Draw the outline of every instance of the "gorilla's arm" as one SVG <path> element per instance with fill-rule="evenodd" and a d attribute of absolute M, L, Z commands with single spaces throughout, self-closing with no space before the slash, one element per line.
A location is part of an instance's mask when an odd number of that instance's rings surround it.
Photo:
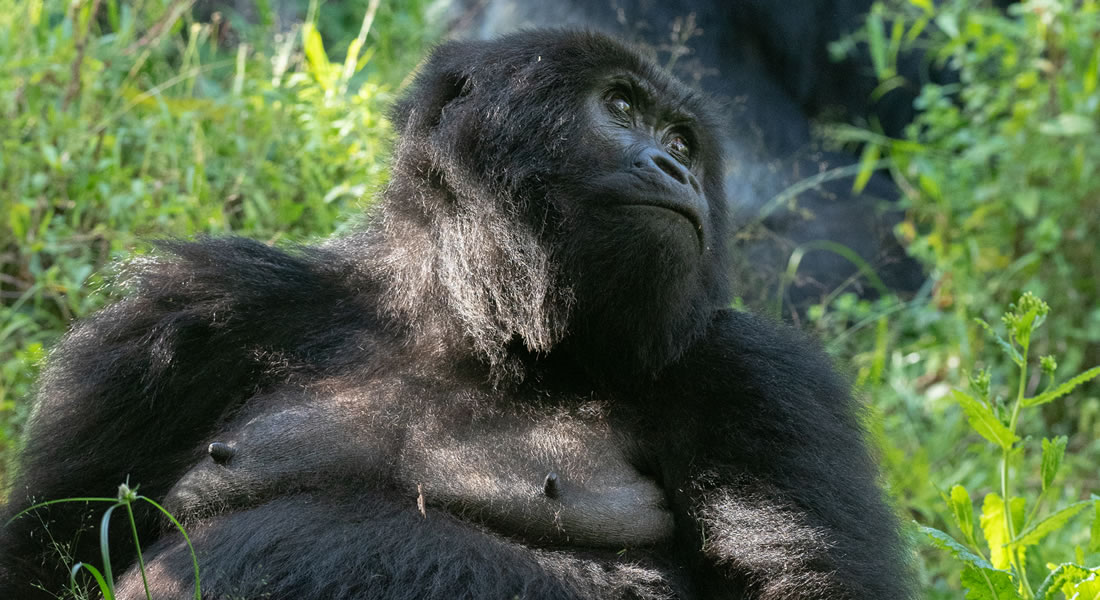
<path fill-rule="evenodd" d="M 749 590 L 753 598 L 772 599 L 851 598 L 856 599 L 907 598 L 906 563 L 895 520 L 876 485 L 876 469 L 864 442 L 856 405 L 843 378 L 835 373 L 828 359 L 805 336 L 746 313 L 720 311 L 706 338 L 670 370 L 662 385 L 676 398 L 657 397 L 678 414 L 666 414 L 663 421 L 680 423 L 664 451 L 666 488 L 672 491 L 676 515 L 694 515 L 694 532 L 681 531 L 685 543 L 703 550 L 702 570 L 711 570 L 716 576 L 700 578 L 718 589 Z M 694 453 L 684 451 L 684 440 L 693 440 Z"/>
<path fill-rule="evenodd" d="M 617 556 L 615 551 L 591 552 L 588 556 L 545 550 L 535 550 L 479 530 L 445 512 L 429 509 L 424 517 L 409 505 L 373 494 L 357 496 L 329 488 L 322 493 L 286 496 L 254 508 L 190 524 L 188 533 L 199 552 L 203 598 L 323 598 L 327 600 L 357 600 L 365 598 L 448 600 L 459 598 L 652 599 L 669 598 L 674 585 L 657 566 L 639 562 L 635 556 Z M 191 557 L 179 535 L 166 536 L 146 553 L 149 584 L 158 600 L 185 600 L 194 596 Z M 134 568 L 121 579 L 117 598 L 131 600 L 145 597 L 140 574 Z"/>
<path fill-rule="evenodd" d="M 128 478 L 150 497 L 160 497 L 180 476 L 194 449 L 225 412 L 271 382 L 307 372 L 313 358 L 341 342 L 326 336 L 354 337 L 348 315 L 366 319 L 368 311 L 333 310 L 337 304 L 351 304 L 346 275 L 336 272 L 340 263 L 316 249 L 292 255 L 246 239 L 223 239 L 192 243 L 162 242 L 161 257 L 140 259 L 127 268 L 132 295 L 76 326 L 51 355 L 25 436 L 27 440 L 1 523 L 33 502 L 83 496 L 114 496 L 118 485 Z M 51 544 L 70 544 L 71 532 L 94 528 L 103 509 L 68 503 L 27 515 L 0 529 L 0 574 L 6 570 L 20 577 L 0 577 L 0 597 L 32 597 L 33 591 L 7 586 L 42 580 L 48 586 L 68 581 L 63 558 Z M 98 557 L 96 534 L 87 532 L 71 552 L 72 561 Z M 52 540 L 40 529 L 44 522 L 62 539 Z M 138 529 L 149 532 L 150 522 L 141 515 Z M 122 562 L 128 544 L 115 544 Z M 120 528 L 117 539 L 128 535 Z"/>

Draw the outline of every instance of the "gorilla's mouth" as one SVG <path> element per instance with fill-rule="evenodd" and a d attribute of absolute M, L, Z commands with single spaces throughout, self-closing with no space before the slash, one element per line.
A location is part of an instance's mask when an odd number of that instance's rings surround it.
<path fill-rule="evenodd" d="M 655 208 L 667 212 L 673 213 L 681 217 L 690 223 L 702 249 L 704 244 L 704 229 L 701 215 L 692 207 L 677 199 L 659 198 L 651 198 L 644 201 L 637 201 L 625 202 L 620 205 L 626 207 Z"/>
<path fill-rule="evenodd" d="M 618 209 L 626 207 L 660 209 L 638 217 L 654 224 L 669 218 L 683 218 L 690 224 L 696 236 L 701 252 L 705 247 L 705 222 L 708 216 L 708 209 L 705 198 L 701 195 L 692 193 L 686 186 L 671 186 L 650 171 L 637 170 L 615 173 L 586 183 L 586 189 L 580 190 L 580 194 L 600 198 L 600 204 Z"/>
<path fill-rule="evenodd" d="M 625 206 L 648 207 L 663 209 L 677 214 L 689 221 L 697 232 L 701 234 L 703 227 L 701 218 L 697 211 L 686 205 L 680 202 L 672 201 L 665 201 L 662 199 L 652 201 L 636 202 L 625 204 Z"/>

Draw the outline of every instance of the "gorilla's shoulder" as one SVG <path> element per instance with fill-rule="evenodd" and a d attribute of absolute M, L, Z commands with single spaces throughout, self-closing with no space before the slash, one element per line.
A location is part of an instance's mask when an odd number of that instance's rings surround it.
<path fill-rule="evenodd" d="M 711 397 L 720 397 L 725 392 L 744 401 L 754 398 L 766 398 L 771 409 L 787 408 L 793 412 L 805 411 L 808 406 L 819 404 L 831 411 L 847 412 L 853 410 L 847 377 L 838 373 L 833 362 L 814 337 L 791 326 L 755 314 L 727 309 L 716 311 L 704 335 L 683 356 L 671 370 L 697 380 L 695 385 L 705 385 Z"/>
<path fill-rule="evenodd" d="M 348 261 L 333 251 L 317 247 L 292 247 L 284 250 L 248 238 L 226 237 L 222 238 L 201 238 L 195 241 L 163 240 L 155 243 L 155 252 L 151 257 L 135 260 L 125 269 L 126 283 L 136 297 L 164 302 L 166 308 L 179 301 L 215 309 L 224 302 L 261 308 L 270 300 L 285 304 L 322 303 L 333 297 L 350 293 L 347 280 L 349 267 Z"/>
<path fill-rule="evenodd" d="M 195 241 L 165 240 L 156 242 L 154 252 L 129 262 L 122 270 L 123 299 L 78 323 L 57 348 L 54 363 L 83 377 L 93 371 L 109 374 L 124 366 L 145 365 L 142 380 L 153 381 L 165 366 L 190 376 L 205 372 L 213 361 L 226 361 L 286 360 L 286 353 L 309 356 L 309 362 L 324 363 L 356 332 L 378 331 L 378 321 L 365 284 L 351 274 L 355 265 L 328 249 L 315 247 L 280 249 L 246 238 L 201 238 Z"/>
<path fill-rule="evenodd" d="M 705 349 L 722 353 L 733 352 L 740 355 L 758 355 L 774 360 L 800 362 L 806 360 L 821 360 L 829 362 L 816 338 L 788 324 L 764 316 L 732 309 L 723 309 L 715 312 L 704 336 L 696 346 L 701 350 Z"/>

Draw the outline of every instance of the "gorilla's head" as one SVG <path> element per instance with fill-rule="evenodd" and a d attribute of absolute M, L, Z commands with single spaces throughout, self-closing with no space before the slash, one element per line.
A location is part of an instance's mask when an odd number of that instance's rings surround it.
<path fill-rule="evenodd" d="M 715 308 L 727 302 L 724 260 L 727 217 L 715 123 L 703 98 L 624 44 L 595 33 L 543 30 L 482 42 L 453 42 L 439 46 L 393 113 L 399 136 L 391 183 L 373 217 L 374 247 L 392 290 L 393 311 L 419 332 L 442 339 L 460 338 L 499 371 L 521 374 L 515 356 L 570 355 L 604 374 L 655 374 L 701 332 Z"/>

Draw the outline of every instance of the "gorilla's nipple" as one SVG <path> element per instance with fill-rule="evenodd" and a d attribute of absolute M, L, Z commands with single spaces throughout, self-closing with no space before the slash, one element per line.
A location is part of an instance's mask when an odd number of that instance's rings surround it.
<path fill-rule="evenodd" d="M 560 495 L 559 478 L 555 472 L 550 472 L 545 478 L 543 486 L 543 491 L 546 496 L 553 499 L 557 499 Z"/>
<path fill-rule="evenodd" d="M 208 453 L 215 463 L 219 465 L 226 465 L 232 458 L 235 454 L 235 449 L 227 444 L 220 442 L 213 442 L 208 447 Z"/>

